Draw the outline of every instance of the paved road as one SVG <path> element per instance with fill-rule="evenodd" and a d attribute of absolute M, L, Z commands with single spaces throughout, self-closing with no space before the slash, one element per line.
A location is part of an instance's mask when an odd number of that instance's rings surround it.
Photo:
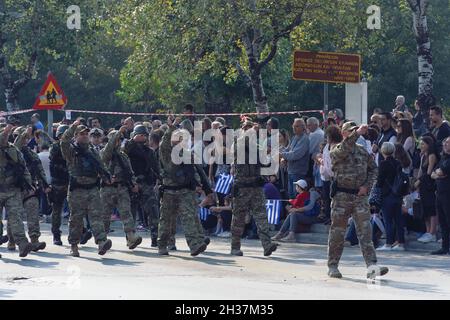
<path fill-rule="evenodd" d="M 229 255 L 229 240 L 213 238 L 207 252 L 195 258 L 190 256 L 183 236 L 177 238 L 178 251 L 167 257 L 159 257 L 156 250 L 149 246 L 150 241 L 147 235 L 142 247 L 132 252 L 126 248 L 125 240 L 120 232 L 111 233 L 114 248 L 103 257 L 96 254 L 96 246 L 92 240 L 80 250 L 81 258 L 70 258 L 66 232 L 64 237 L 65 247 L 52 246 L 48 223 L 43 225 L 43 239 L 49 244 L 44 252 L 34 253 L 23 259 L 18 258 L 18 253 L 7 252 L 5 245 L 0 248 L 3 257 L 0 261 L 0 299 L 222 299 L 392 299 L 450 299 L 450 256 L 434 257 L 421 253 L 397 253 L 391 252 L 379 254 L 379 262 L 391 268 L 389 274 L 373 284 L 368 284 L 365 278 L 366 270 L 358 248 L 346 248 L 341 266 L 344 278 L 340 280 L 328 278 L 326 274 L 326 247 L 318 245 L 284 244 L 269 258 L 263 257 L 259 241 L 244 240 L 243 245 L 245 257 L 233 257 Z"/>

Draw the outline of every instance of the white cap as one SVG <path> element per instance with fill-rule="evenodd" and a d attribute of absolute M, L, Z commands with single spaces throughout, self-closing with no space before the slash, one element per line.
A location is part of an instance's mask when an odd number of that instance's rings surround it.
<path fill-rule="evenodd" d="M 295 182 L 294 181 L 294 185 L 297 185 L 303 189 L 306 189 L 308 185 L 306 181 L 302 179 L 299 180 Z"/>

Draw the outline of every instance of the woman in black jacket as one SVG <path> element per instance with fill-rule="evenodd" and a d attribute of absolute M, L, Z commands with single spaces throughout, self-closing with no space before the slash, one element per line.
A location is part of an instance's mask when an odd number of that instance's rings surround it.
<path fill-rule="evenodd" d="M 402 170 L 400 162 L 394 159 L 395 145 L 390 142 L 384 142 L 381 147 L 381 153 L 384 159 L 380 162 L 376 186 L 382 189 L 382 214 L 386 232 L 386 244 L 378 249 L 380 251 L 388 251 L 392 250 L 401 251 L 405 250 L 404 245 L 405 241 L 404 232 L 404 225 L 401 212 L 402 197 L 394 194 L 392 191 L 392 187 L 397 173 Z M 398 244 L 393 247 L 395 236 L 396 234 L 398 238 Z"/>

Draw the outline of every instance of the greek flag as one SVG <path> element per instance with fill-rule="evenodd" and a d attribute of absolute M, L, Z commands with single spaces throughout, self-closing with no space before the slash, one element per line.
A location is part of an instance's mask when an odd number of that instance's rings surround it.
<path fill-rule="evenodd" d="M 279 200 L 267 200 L 266 207 L 268 218 L 269 225 L 270 224 L 274 224 L 274 225 L 278 224 L 280 220 L 281 206 L 281 201 Z"/>
<path fill-rule="evenodd" d="M 199 207 L 199 214 L 200 220 L 204 221 L 208 218 L 206 217 L 211 214 L 210 210 L 206 208 L 202 207 Z"/>
<path fill-rule="evenodd" d="M 220 175 L 216 185 L 215 192 L 227 195 L 230 193 L 233 181 L 233 176 L 229 174 L 226 174 L 222 173 Z"/>

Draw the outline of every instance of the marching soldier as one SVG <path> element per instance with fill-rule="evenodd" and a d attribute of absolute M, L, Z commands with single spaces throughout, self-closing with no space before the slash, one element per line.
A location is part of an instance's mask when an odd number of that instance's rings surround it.
<path fill-rule="evenodd" d="M 35 252 L 45 249 L 47 243 L 38 241 L 41 235 L 39 221 L 39 212 L 40 208 L 39 203 L 39 196 L 38 189 L 42 188 L 46 194 L 50 192 L 50 187 L 47 182 L 46 175 L 39 157 L 36 153 L 29 148 L 28 144 L 32 136 L 32 128 L 19 127 L 14 130 L 13 134 L 16 138 L 14 143 L 15 147 L 21 151 L 26 163 L 27 168 L 31 175 L 32 186 L 35 191 L 32 194 L 24 190 L 22 193 L 24 211 L 25 209 L 29 236 Z M 8 235 L 9 237 L 8 250 L 15 250 L 15 241 L 8 223 Z"/>
<path fill-rule="evenodd" d="M 25 257 L 33 250 L 34 246 L 27 239 L 25 233 L 22 218 L 25 214 L 23 206 L 23 202 L 22 190 L 27 190 L 30 192 L 35 192 L 31 185 L 31 177 L 21 153 L 16 147 L 8 142 L 9 136 L 12 130 L 13 126 L 9 124 L 0 128 L 0 208 L 6 208 L 8 215 L 8 226 L 13 237 L 19 248 L 19 257 Z"/>
<path fill-rule="evenodd" d="M 388 272 L 388 268 L 376 266 L 377 260 L 375 251 L 372 240 L 369 203 L 368 200 L 368 192 L 375 182 L 377 174 L 377 170 L 375 162 L 363 147 L 357 144 L 356 142 L 363 127 L 359 129 L 352 122 L 348 122 L 343 125 L 342 131 L 348 131 L 349 135 L 343 141 L 332 149 L 330 154 L 332 163 L 332 170 L 334 174 L 334 179 L 332 183 L 331 192 L 332 199 L 331 224 L 328 243 L 328 275 L 333 278 L 342 278 L 342 275 L 338 269 L 338 265 L 344 248 L 344 237 L 349 217 L 351 216 L 354 220 L 361 250 L 368 268 L 367 277 L 372 279 L 377 275 L 383 275 Z"/>
<path fill-rule="evenodd" d="M 156 248 L 157 244 L 159 212 L 159 202 L 155 190 L 156 183 L 160 174 L 160 167 L 154 152 L 147 144 L 149 135 L 148 129 L 143 125 L 137 125 L 132 133 L 132 139 L 127 141 L 122 150 L 128 155 L 133 170 L 135 174 L 139 192 L 133 200 L 133 209 L 139 206 L 143 212 L 143 218 L 149 220 L 148 223 L 150 227 L 151 237 L 151 246 Z"/>
<path fill-rule="evenodd" d="M 71 245 L 71 255 L 75 257 L 79 257 L 78 244 L 82 235 L 83 227 L 83 217 L 87 214 L 90 219 L 91 225 L 95 240 L 98 245 L 98 254 L 103 255 L 111 248 L 112 242 L 107 237 L 103 220 L 103 213 L 99 188 L 99 179 L 102 178 L 105 183 L 110 183 L 110 176 L 96 151 L 91 148 L 89 144 L 89 129 L 77 120 L 64 132 L 61 141 L 61 150 L 68 167 L 70 178 L 68 196 L 69 207 L 71 212 L 69 222 L 69 242 Z"/>
<path fill-rule="evenodd" d="M 67 196 L 69 180 L 69 174 L 66 162 L 61 152 L 60 139 L 65 131 L 70 127 L 67 125 L 61 125 L 57 127 L 56 136 L 57 141 L 54 142 L 50 150 L 50 170 L 52 189 L 50 195 L 50 199 L 52 206 L 52 225 L 53 243 L 60 246 L 62 245 L 61 236 L 61 214 L 65 200 Z"/>
<path fill-rule="evenodd" d="M 167 123 L 169 128 L 164 135 L 159 149 L 162 168 L 162 184 L 163 191 L 161 207 L 161 214 L 158 233 L 158 253 L 161 255 L 168 255 L 168 251 L 167 247 L 171 236 L 174 223 L 178 214 L 181 213 L 181 221 L 185 234 L 186 239 L 192 256 L 196 256 L 206 250 L 207 246 L 203 232 L 199 226 L 199 220 L 197 212 L 196 187 L 201 186 L 200 178 L 193 164 L 174 164 L 172 157 L 172 148 L 180 142 L 174 133 L 176 129 L 176 123 L 170 116 Z"/>
<path fill-rule="evenodd" d="M 264 256 L 270 256 L 277 248 L 277 244 L 272 242 L 269 233 L 269 227 L 265 205 L 266 202 L 263 190 L 264 180 L 261 175 L 261 165 L 258 160 L 253 165 L 250 160 L 250 144 L 258 141 L 251 141 L 252 136 L 256 138 L 256 132 L 250 131 L 255 129 L 250 129 L 244 135 L 237 138 L 235 142 L 234 149 L 235 162 L 233 166 L 234 179 L 233 190 L 233 214 L 231 228 L 231 255 L 244 256 L 241 247 L 241 239 L 245 226 L 245 219 L 247 214 L 251 214 L 256 222 L 259 237 L 264 249 Z M 245 158 L 244 164 L 238 161 L 238 154 L 244 154 Z"/>
<path fill-rule="evenodd" d="M 112 175 L 112 184 L 102 184 L 101 192 L 101 196 L 104 207 L 104 219 L 105 231 L 109 233 L 111 211 L 115 208 L 118 208 L 120 214 L 129 249 L 135 249 L 142 241 L 142 237 L 136 235 L 135 228 L 135 223 L 131 211 L 130 192 L 137 193 L 138 189 L 128 156 L 120 150 L 121 138 L 127 129 L 124 125 L 119 131 L 113 131 L 108 134 L 108 142 L 105 147 L 100 153 L 102 160 Z"/>

